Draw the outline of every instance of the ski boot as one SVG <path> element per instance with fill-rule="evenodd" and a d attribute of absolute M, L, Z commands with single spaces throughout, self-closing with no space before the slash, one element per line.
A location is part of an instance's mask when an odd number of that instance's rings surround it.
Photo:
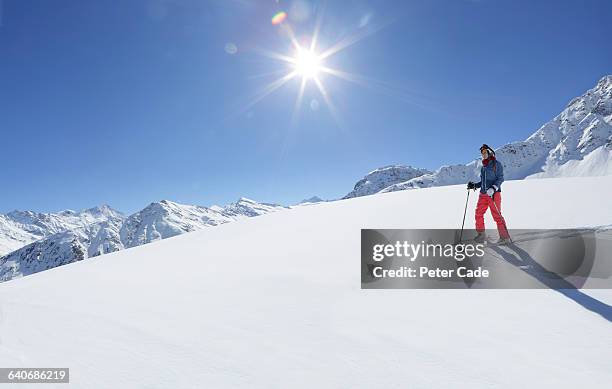
<path fill-rule="evenodd" d="M 478 232 L 474 240 L 477 243 L 482 243 L 486 242 L 486 235 L 484 231 L 482 232 Z"/>
<path fill-rule="evenodd" d="M 511 243 L 511 240 L 508 238 L 504 238 L 500 237 L 495 243 L 495 245 L 507 245 Z"/>

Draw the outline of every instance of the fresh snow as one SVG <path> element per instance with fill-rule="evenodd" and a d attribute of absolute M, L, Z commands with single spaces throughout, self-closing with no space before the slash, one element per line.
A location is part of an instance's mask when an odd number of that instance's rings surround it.
<path fill-rule="evenodd" d="M 0 366 L 23 367 L 70 367 L 71 387 L 92 389 L 123 388 L 260 388 L 281 387 L 304 388 L 388 388 L 393 387 L 444 388 L 466 387 L 473 388 L 608 388 L 612 378 L 612 333 L 609 321 L 566 295 L 553 290 L 360 290 L 360 229 L 365 228 L 457 228 L 461 222 L 466 190 L 460 185 L 389 193 L 300 207 L 205 229 L 85 261 L 78 262 L 0 284 Z M 509 181 L 504 186 L 503 210 L 510 228 L 563 228 L 612 225 L 612 207 L 608 199 L 612 189 L 612 176 Z M 611 310 L 612 290 L 595 290 L 586 292 L 601 302 L 602 309 Z M 471 226 L 476 198 L 470 198 L 467 225 Z"/>

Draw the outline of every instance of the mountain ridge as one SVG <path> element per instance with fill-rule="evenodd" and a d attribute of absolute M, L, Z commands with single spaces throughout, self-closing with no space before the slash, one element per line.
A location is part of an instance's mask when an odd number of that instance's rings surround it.
<path fill-rule="evenodd" d="M 506 180 L 518 179 L 584 175 L 612 174 L 612 96 L 612 75 L 606 75 L 600 79 L 594 87 L 588 90 L 580 96 L 573 98 L 559 114 L 539 128 L 525 140 L 511 142 L 495 149 L 497 158 L 503 163 Z M 400 181 L 390 177 L 385 177 L 385 167 L 374 170 L 356 184 L 354 189 L 342 198 L 348 198 L 366 195 L 427 187 L 459 184 L 479 180 L 480 160 L 476 159 L 464 164 L 444 165 L 435 171 L 422 174 Z M 380 189 L 376 185 L 357 192 L 358 186 L 368 181 L 373 172 L 377 172 L 379 182 L 390 181 L 390 185 Z M 603 168 L 596 163 L 604 163 L 609 166 Z"/>

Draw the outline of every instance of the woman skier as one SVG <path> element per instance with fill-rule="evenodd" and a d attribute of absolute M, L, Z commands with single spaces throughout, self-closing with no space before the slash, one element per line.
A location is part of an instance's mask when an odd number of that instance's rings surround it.
<path fill-rule="evenodd" d="M 501 214 L 501 185 L 504 181 L 503 166 L 500 162 L 496 160 L 494 150 L 484 143 L 480 149 L 482 160 L 482 165 L 480 174 L 481 182 L 468 182 L 467 189 L 480 189 L 480 193 L 475 213 L 475 225 L 477 233 L 475 240 L 478 242 L 484 242 L 486 238 L 485 231 L 484 215 L 490 207 L 493 218 L 496 223 L 500 238 L 498 244 L 505 244 L 509 242 L 510 238 L 505 221 Z"/>

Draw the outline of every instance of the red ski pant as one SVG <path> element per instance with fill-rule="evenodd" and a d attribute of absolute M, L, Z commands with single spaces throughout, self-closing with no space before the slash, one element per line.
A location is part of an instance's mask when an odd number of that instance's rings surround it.
<path fill-rule="evenodd" d="M 485 193 L 480 193 L 475 214 L 475 223 L 477 231 L 482 232 L 485 230 L 484 215 L 490 207 L 494 221 L 496 222 L 498 231 L 501 238 L 509 238 L 509 234 L 506 228 L 505 221 L 500 213 L 501 213 L 501 192 L 496 192 L 493 199 Z"/>

